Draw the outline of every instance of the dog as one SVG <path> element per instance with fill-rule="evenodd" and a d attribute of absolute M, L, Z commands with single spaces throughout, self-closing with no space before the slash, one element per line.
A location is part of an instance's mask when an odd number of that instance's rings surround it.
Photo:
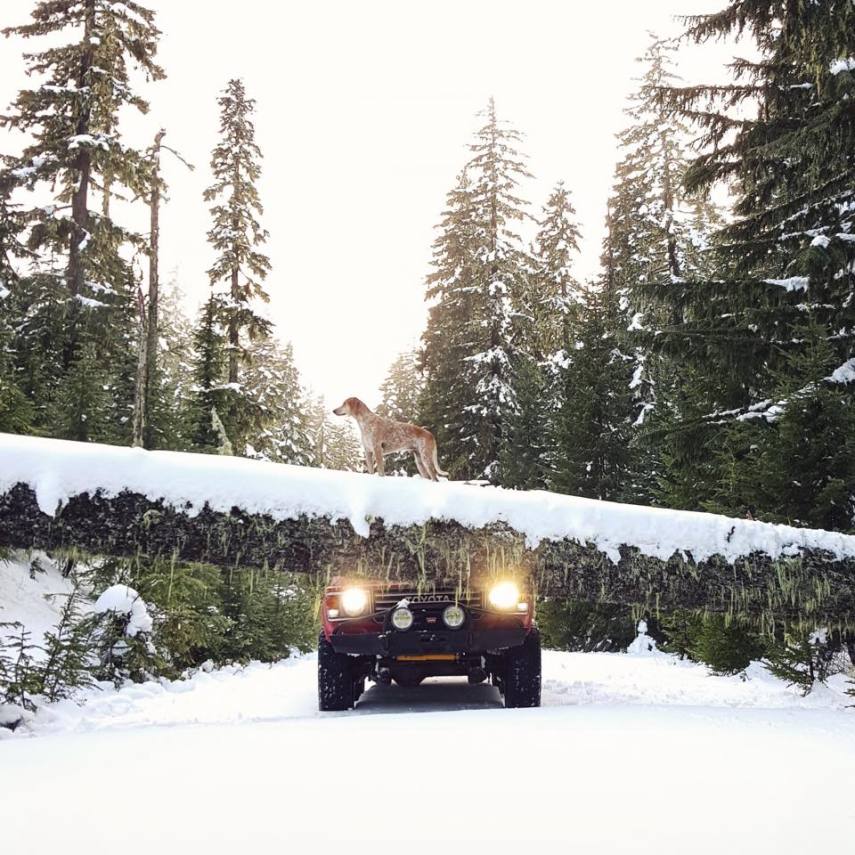
<path fill-rule="evenodd" d="M 334 415 L 353 417 L 360 429 L 367 470 L 370 475 L 376 471 L 381 476 L 385 475 L 384 456 L 398 452 L 412 452 L 420 475 L 425 479 L 437 481 L 440 476 L 447 478 L 449 474 L 439 468 L 435 438 L 429 430 L 415 425 L 396 421 L 377 415 L 357 397 L 349 397 L 338 407 L 333 410 Z"/>

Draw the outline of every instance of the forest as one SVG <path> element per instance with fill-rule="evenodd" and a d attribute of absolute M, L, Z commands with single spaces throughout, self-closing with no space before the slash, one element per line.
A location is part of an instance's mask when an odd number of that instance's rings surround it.
<path fill-rule="evenodd" d="M 426 319 L 420 345 L 391 359 L 379 413 L 430 428 L 452 480 L 475 480 L 510 489 L 554 492 L 853 533 L 855 524 L 855 6 L 847 0 L 807 4 L 734 0 L 718 13 L 688 19 L 679 40 L 651 37 L 623 115 L 598 276 L 585 278 L 576 272 L 581 234 L 571 187 L 559 181 L 544 200 L 526 200 L 530 169 L 522 133 L 492 98 L 485 102 L 438 221 L 424 288 Z M 180 129 L 151 127 L 151 146 L 135 149 L 124 136 L 120 113 L 146 113 L 167 70 L 158 63 L 159 30 L 153 11 L 131 0 L 38 0 L 29 21 L 3 30 L 32 44 L 23 61 L 32 81 L 0 115 L 9 153 L 0 155 L 0 431 L 89 442 L 248 457 L 294 465 L 359 470 L 363 464 L 357 440 L 299 374 L 292 349 L 262 312 L 271 265 L 258 182 L 265 157 L 255 139 L 256 102 L 239 76 L 225 80 L 216 104 L 220 134 L 210 142 L 212 182 L 198 202 L 210 210 L 208 295 L 193 315 L 178 281 L 160 277 L 159 212 L 169 199 L 160 164 L 169 157 L 193 168 L 168 142 Z M 142 642 L 123 674 L 174 673 L 209 660 L 274 659 L 312 643 L 313 586 L 266 568 L 236 573 L 198 564 L 68 558 L 67 571 L 89 590 L 94 580 L 131 583 L 155 606 L 160 647 L 152 651 Z M 849 636 L 843 627 L 818 637 L 812 625 L 759 627 L 714 615 L 679 612 L 650 618 L 651 630 L 666 647 L 734 673 L 765 652 L 781 671 L 809 686 Z M 629 607 L 552 599 L 542 603 L 543 629 L 553 646 L 575 649 L 623 649 L 636 633 Z M 751 46 L 751 59 L 733 59 L 727 83 L 686 85 L 677 74 L 679 52 L 735 35 Z M 71 620 L 77 602 L 70 599 L 64 637 L 71 675 L 89 623 Z M 8 663 L 25 659 L 27 641 L 10 625 L 5 636 Z M 135 232 L 118 216 L 129 204 L 145 212 L 149 230 Z M 57 685 L 56 660 L 39 686 L 16 684 L 17 696 Z"/>

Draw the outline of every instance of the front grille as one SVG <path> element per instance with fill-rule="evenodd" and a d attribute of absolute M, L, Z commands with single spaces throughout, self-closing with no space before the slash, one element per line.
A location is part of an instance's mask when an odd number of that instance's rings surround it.
<path fill-rule="evenodd" d="M 481 592 L 471 591 L 462 591 L 452 588 L 446 588 L 431 590 L 411 590 L 401 589 L 374 591 L 374 612 L 382 612 L 394 608 L 400 601 L 407 600 L 413 611 L 426 611 L 441 610 L 451 604 L 459 604 L 468 610 L 480 608 L 482 604 L 482 597 Z"/>

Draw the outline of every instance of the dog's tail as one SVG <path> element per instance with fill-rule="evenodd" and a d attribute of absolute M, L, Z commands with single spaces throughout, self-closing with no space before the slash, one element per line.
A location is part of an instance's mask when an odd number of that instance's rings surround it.
<path fill-rule="evenodd" d="M 435 440 L 433 444 L 432 455 L 434 468 L 437 474 L 442 477 L 447 478 L 449 477 L 449 474 L 441 469 L 438 462 L 437 445 Z"/>

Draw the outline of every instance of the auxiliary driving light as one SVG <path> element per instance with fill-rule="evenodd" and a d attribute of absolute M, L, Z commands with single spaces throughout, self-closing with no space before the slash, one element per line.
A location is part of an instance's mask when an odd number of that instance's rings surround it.
<path fill-rule="evenodd" d="M 513 581 L 505 581 L 496 584 L 489 591 L 488 598 L 491 605 L 499 609 L 513 609 L 517 607 L 520 599 L 520 592 L 518 587 Z"/>
<path fill-rule="evenodd" d="M 414 617 L 412 611 L 408 608 L 402 606 L 395 609 L 392 614 L 391 619 L 392 624 L 397 630 L 404 631 L 408 630 L 412 625 L 414 621 Z"/>
<path fill-rule="evenodd" d="M 369 599 L 367 591 L 361 588 L 353 587 L 344 590 L 341 595 L 340 600 L 341 607 L 346 615 L 350 617 L 355 617 L 361 615 L 367 610 Z"/>
<path fill-rule="evenodd" d="M 465 612 L 459 605 L 453 604 L 446 607 L 442 613 L 442 617 L 445 624 L 449 629 L 456 629 L 463 625 L 465 618 Z"/>

